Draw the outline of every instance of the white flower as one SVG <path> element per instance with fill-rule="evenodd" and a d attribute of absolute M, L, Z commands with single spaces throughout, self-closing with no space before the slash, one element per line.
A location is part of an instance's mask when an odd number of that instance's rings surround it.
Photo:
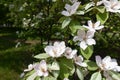
<path fill-rule="evenodd" d="M 111 0 L 107 1 L 109 0 L 104 0 L 103 3 L 107 11 L 115 13 L 118 12 L 120 13 L 120 1 L 116 0 Z"/>
<path fill-rule="evenodd" d="M 65 42 L 63 41 L 61 42 L 55 42 L 53 46 L 46 46 L 45 48 L 45 52 L 52 57 L 59 57 L 64 53 L 66 46 L 65 47 Z"/>
<path fill-rule="evenodd" d="M 63 80 L 70 80 L 68 78 L 64 78 Z"/>
<path fill-rule="evenodd" d="M 75 63 L 80 66 L 85 67 L 87 67 L 87 65 L 84 61 L 83 63 L 83 58 L 80 54 L 79 56 L 75 55 L 77 56 L 74 58 Z"/>
<path fill-rule="evenodd" d="M 94 33 L 94 31 L 87 31 L 87 32 L 86 34 L 84 30 L 78 30 L 77 34 L 78 35 L 74 37 L 73 40 L 74 41 L 81 41 L 79 45 L 80 45 L 80 46 L 84 51 L 86 49 L 88 45 L 95 45 L 96 43 L 97 42 L 93 39 Z"/>
<path fill-rule="evenodd" d="M 99 68 L 100 66 L 101 70 L 108 71 L 106 70 L 111 70 L 115 71 L 120 72 L 120 66 L 118 66 L 118 64 L 116 60 L 117 59 L 111 59 L 111 57 L 109 56 L 107 56 L 103 59 L 102 60 L 100 56 L 96 56 L 96 62 Z"/>
<path fill-rule="evenodd" d="M 48 76 L 47 65 L 45 60 L 41 60 L 43 61 L 40 61 L 40 63 L 36 64 L 34 68 L 34 70 L 35 70 L 37 75 L 40 76 L 44 76 L 44 77 Z"/>
<path fill-rule="evenodd" d="M 28 67 L 28 69 L 25 69 L 24 72 L 30 71 L 34 68 L 34 64 L 29 64 Z"/>
<path fill-rule="evenodd" d="M 76 55 L 77 51 L 78 50 L 72 50 L 71 48 L 67 47 L 65 51 L 65 54 L 64 54 L 67 59 L 71 59 Z"/>
<path fill-rule="evenodd" d="M 72 6 L 68 4 L 65 5 L 65 9 L 67 10 L 62 11 L 62 14 L 65 16 L 70 16 L 76 13 L 76 11 L 78 8 L 80 4 L 80 2 L 75 2 Z"/>
<path fill-rule="evenodd" d="M 99 30 L 103 28 L 105 27 L 102 25 L 100 27 L 100 21 L 95 22 L 97 23 L 92 23 L 92 21 L 90 19 L 88 22 L 88 26 L 83 25 L 83 27 L 87 28 L 88 30 L 93 31 Z"/>

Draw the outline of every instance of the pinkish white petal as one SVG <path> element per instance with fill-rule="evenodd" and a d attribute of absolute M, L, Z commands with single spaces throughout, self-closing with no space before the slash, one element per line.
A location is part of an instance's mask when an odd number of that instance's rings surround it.
<path fill-rule="evenodd" d="M 98 26 L 100 27 L 95 27 L 96 30 L 99 30 L 105 27 L 103 26 Z"/>
<path fill-rule="evenodd" d="M 31 71 L 32 70 L 34 65 L 33 64 L 29 64 L 31 65 L 28 65 L 28 69 L 23 70 L 26 71 L 24 72 Z"/>
<path fill-rule="evenodd" d="M 110 56 L 106 56 L 102 61 L 103 62 L 107 62 L 105 63 L 110 62 L 111 62 L 111 57 Z"/>
<path fill-rule="evenodd" d="M 44 49 L 47 54 L 53 57 L 55 57 L 53 50 L 53 46 L 46 46 L 45 49 Z"/>
<path fill-rule="evenodd" d="M 101 57 L 100 56 L 96 56 L 95 59 L 98 66 L 101 67 L 102 61 Z"/>
<path fill-rule="evenodd" d="M 88 25 L 91 29 L 93 26 L 93 24 L 91 20 L 88 21 Z"/>
<path fill-rule="evenodd" d="M 84 50 L 86 49 L 88 45 L 87 45 L 85 41 L 81 41 L 80 43 L 80 47 Z"/>
<path fill-rule="evenodd" d="M 82 37 L 80 38 L 84 38 L 85 34 L 86 34 L 85 31 L 80 29 L 79 31 L 78 29 L 77 35 L 80 36 Z"/>
<path fill-rule="evenodd" d="M 99 27 L 100 23 L 100 21 L 98 21 L 94 24 L 94 28 Z"/>
<path fill-rule="evenodd" d="M 88 30 L 86 36 L 88 38 L 93 38 L 94 36 L 95 31 L 92 31 Z"/>
<path fill-rule="evenodd" d="M 86 42 L 88 45 L 95 45 L 96 43 L 97 42 L 93 39 L 87 39 Z"/>
<path fill-rule="evenodd" d="M 71 14 L 67 11 L 62 11 L 61 14 L 65 16 L 71 16 Z"/>
<path fill-rule="evenodd" d="M 70 10 L 71 8 L 72 7 L 68 4 L 66 4 L 65 7 L 66 10 Z"/>
<path fill-rule="evenodd" d="M 77 50 L 72 50 L 71 48 L 67 47 L 65 51 L 65 56 L 67 59 L 71 59 L 74 58 L 77 52 Z"/>

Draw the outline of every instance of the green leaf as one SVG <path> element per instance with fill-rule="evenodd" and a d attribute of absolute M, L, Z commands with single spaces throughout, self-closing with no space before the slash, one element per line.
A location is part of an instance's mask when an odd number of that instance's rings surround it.
<path fill-rule="evenodd" d="M 42 80 L 57 80 L 57 79 L 51 76 L 47 76 L 49 77 L 43 77 Z"/>
<path fill-rule="evenodd" d="M 74 14 L 80 15 L 84 15 L 86 13 L 83 11 L 78 11 Z"/>
<path fill-rule="evenodd" d="M 68 17 L 68 18 L 65 19 L 62 24 L 62 28 L 66 28 L 64 27 L 68 26 L 72 19 Z"/>
<path fill-rule="evenodd" d="M 97 70 L 98 68 L 97 64 L 94 62 L 89 60 L 88 62 L 87 60 L 88 70 L 93 71 Z"/>
<path fill-rule="evenodd" d="M 82 80 L 84 80 L 84 76 L 82 70 L 79 68 L 77 68 L 76 71 L 77 74 L 79 79 Z"/>
<path fill-rule="evenodd" d="M 93 6 L 93 3 L 91 2 L 87 4 L 86 3 L 85 10 L 87 10 Z"/>
<path fill-rule="evenodd" d="M 90 79 L 91 80 L 102 80 L 102 77 L 100 72 L 96 72 L 94 73 L 93 73 Z"/>
<path fill-rule="evenodd" d="M 63 23 L 63 21 L 67 18 L 65 17 L 61 17 L 58 21 L 58 23 Z"/>
<path fill-rule="evenodd" d="M 60 70 L 60 67 L 57 61 L 52 62 L 54 63 L 48 65 L 48 68 L 51 70 Z"/>
<path fill-rule="evenodd" d="M 34 80 L 37 76 L 36 72 L 34 73 L 27 78 L 26 80 Z"/>
<path fill-rule="evenodd" d="M 99 6 L 95 8 L 101 13 L 104 13 L 105 11 L 105 7 L 103 6 Z"/>
<path fill-rule="evenodd" d="M 59 70 L 55 70 L 53 71 L 52 72 L 53 75 L 56 79 L 59 75 L 60 71 Z"/>
<path fill-rule="evenodd" d="M 102 80 L 107 80 L 104 78 L 102 78 Z"/>
<path fill-rule="evenodd" d="M 96 36 L 97 36 L 103 40 L 104 42 L 104 43 L 108 44 L 107 40 L 103 37 L 103 35 L 97 32 L 96 31 Z"/>
<path fill-rule="evenodd" d="M 97 21 L 100 21 L 102 25 L 103 24 L 106 22 L 109 17 L 109 13 L 107 12 L 103 12 L 105 13 L 100 13 L 96 14 Z"/>
<path fill-rule="evenodd" d="M 73 75 L 73 74 L 75 70 L 74 64 L 73 64 L 72 60 L 68 59 L 64 58 L 66 57 L 61 57 L 63 58 L 60 58 L 59 62 L 60 66 L 60 78 L 63 79 L 64 77 L 68 78 L 70 76 L 68 75 Z"/>
<path fill-rule="evenodd" d="M 41 80 L 40 76 L 38 76 L 34 79 L 37 80 Z"/>
<path fill-rule="evenodd" d="M 120 80 L 120 73 L 115 72 L 111 71 L 108 71 L 108 72 L 112 78 L 116 80 Z"/>
<path fill-rule="evenodd" d="M 33 70 L 31 71 L 30 71 L 24 76 L 27 77 L 33 74 L 34 73 L 36 72 Z"/>
<path fill-rule="evenodd" d="M 93 52 L 93 46 L 88 46 L 85 50 L 81 49 L 80 50 L 82 55 L 87 59 L 88 59 L 92 56 Z"/>
<path fill-rule="evenodd" d="M 40 53 L 42 54 L 39 54 L 35 56 L 34 57 L 34 58 L 41 59 L 45 59 L 51 57 L 49 55 L 45 53 Z"/>
<path fill-rule="evenodd" d="M 69 28 L 70 26 L 70 30 L 71 30 L 73 34 L 79 29 L 83 28 L 79 23 L 78 21 L 74 21 L 70 24 Z"/>

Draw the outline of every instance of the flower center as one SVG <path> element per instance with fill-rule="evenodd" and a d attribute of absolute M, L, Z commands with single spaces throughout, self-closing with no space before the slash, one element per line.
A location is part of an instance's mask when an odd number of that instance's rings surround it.
<path fill-rule="evenodd" d="M 43 68 L 41 68 L 41 71 L 44 73 L 47 71 Z"/>
<path fill-rule="evenodd" d="M 115 9 L 113 8 L 118 4 L 116 3 L 111 5 L 111 9 Z"/>
<path fill-rule="evenodd" d="M 104 63 L 102 63 L 102 68 L 105 69 L 106 64 Z"/>
<path fill-rule="evenodd" d="M 95 24 L 93 22 L 92 25 L 93 29 L 95 26 Z"/>
<path fill-rule="evenodd" d="M 57 50 L 55 49 L 53 49 L 54 54 L 56 55 L 57 54 Z"/>

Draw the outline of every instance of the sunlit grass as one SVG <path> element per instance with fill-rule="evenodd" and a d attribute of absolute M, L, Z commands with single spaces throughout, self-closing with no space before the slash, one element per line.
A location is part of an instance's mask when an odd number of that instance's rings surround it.
<path fill-rule="evenodd" d="M 0 29 L 0 80 L 20 80 L 20 76 L 19 78 L 20 75 L 30 62 L 31 64 L 33 60 L 31 50 L 33 46 L 30 44 L 26 44 L 19 46 L 21 47 L 15 48 L 15 46 L 17 42 L 14 42 L 18 39 L 16 34 L 14 30 L 11 30 L 11 31 L 8 29 Z"/>

